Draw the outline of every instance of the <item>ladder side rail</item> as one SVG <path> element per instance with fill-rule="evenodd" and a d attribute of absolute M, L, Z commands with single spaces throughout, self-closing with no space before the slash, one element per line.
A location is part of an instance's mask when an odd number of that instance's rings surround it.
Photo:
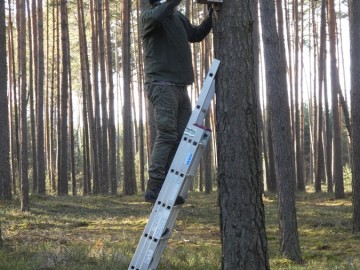
<path fill-rule="evenodd" d="M 179 195 L 186 199 L 188 195 L 188 191 L 190 188 L 193 182 L 195 175 L 200 163 L 202 156 L 206 149 L 208 143 L 211 137 L 211 133 L 210 131 L 206 131 L 203 136 L 200 143 L 200 147 L 198 148 L 198 152 L 195 156 L 193 161 L 189 169 L 188 176 L 187 176 L 183 186 L 179 193 Z"/>
<path fill-rule="evenodd" d="M 171 169 L 175 174 L 168 174 L 157 201 L 150 215 L 150 217 L 142 235 L 140 242 L 134 256 L 131 266 L 146 265 L 150 262 L 149 258 L 155 250 L 161 235 L 164 230 L 174 204 L 185 178 L 188 173 L 189 167 L 190 164 L 186 164 L 185 158 L 185 153 L 189 153 L 193 156 L 196 155 L 197 148 L 200 147 L 199 141 L 202 136 L 202 130 L 194 126 L 192 129 L 188 128 L 189 132 L 194 134 L 189 134 L 183 135 L 191 139 L 182 141 L 172 164 Z M 197 144 L 189 143 L 190 140 Z M 138 267 L 129 269 L 138 269 Z"/>
<path fill-rule="evenodd" d="M 184 178 L 184 183 L 179 193 L 186 198 L 188 191 L 190 187 L 196 171 L 201 160 L 201 157 L 206 147 L 211 134 L 210 131 L 205 131 L 203 134 L 199 143 L 199 147 L 196 149 L 196 153 L 194 154 L 194 158 L 191 162 L 185 180 Z M 153 261 L 152 261 L 149 269 L 156 269 L 161 258 L 161 254 L 162 254 L 167 244 L 168 239 L 169 239 L 173 229 L 175 225 L 177 216 L 180 210 L 180 207 L 176 207 L 171 213 L 169 217 L 169 220 L 164 229 L 169 231 L 169 235 L 166 235 L 166 238 L 162 239 L 161 240 L 153 256 Z"/>
<path fill-rule="evenodd" d="M 168 224 L 167 224 L 165 229 L 169 231 L 163 237 L 159 243 L 159 244 L 153 256 L 153 259 L 149 267 L 149 270 L 156 270 L 160 261 L 161 257 L 172 234 L 174 226 L 175 226 L 177 217 L 180 211 L 181 207 L 178 207 L 174 208 L 169 218 Z"/>
<path fill-rule="evenodd" d="M 202 124 L 206 116 L 212 100 L 215 93 L 215 82 L 214 79 L 211 83 L 210 87 L 208 88 L 207 95 L 202 98 L 204 99 L 200 100 L 200 98 L 194 109 L 194 112 L 197 112 L 197 114 L 193 114 L 189 121 L 192 123 Z M 202 106 L 198 104 L 203 104 Z"/>
<path fill-rule="evenodd" d="M 216 59 L 215 58 L 211 66 L 205 79 L 199 96 L 192 114 L 189 120 L 189 123 L 192 124 L 196 123 L 201 124 L 206 115 L 208 109 L 210 105 L 212 99 L 215 93 L 215 76 L 220 64 L 220 61 Z"/>

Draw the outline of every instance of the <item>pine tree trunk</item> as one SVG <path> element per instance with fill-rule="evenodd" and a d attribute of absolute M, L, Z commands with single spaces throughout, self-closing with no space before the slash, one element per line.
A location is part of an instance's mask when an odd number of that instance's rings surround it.
<path fill-rule="evenodd" d="M 36 78 L 35 79 L 35 88 L 34 85 L 34 72 L 36 77 L 38 64 L 37 63 L 38 59 L 37 54 L 37 29 L 33 29 L 37 27 L 36 4 L 32 0 L 32 16 L 28 16 L 28 26 L 29 32 L 28 39 L 30 48 L 29 53 L 29 64 L 31 68 L 29 68 L 29 89 L 30 111 L 31 139 L 32 159 L 32 183 L 33 181 L 32 189 L 33 193 L 37 194 L 38 188 L 37 161 L 37 147 L 36 138 L 37 134 L 35 126 L 34 100 L 34 96 L 37 97 L 37 91 L 36 93 L 37 85 Z M 30 5 L 28 2 L 27 7 L 27 11 L 30 15 Z"/>
<path fill-rule="evenodd" d="M 96 146 L 96 151 L 98 154 L 95 158 L 98 160 L 94 164 L 95 167 L 97 164 L 98 177 L 94 178 L 93 185 L 93 193 L 98 195 L 101 191 L 102 168 L 101 170 L 103 154 L 101 146 L 102 144 L 102 138 L 100 118 L 100 112 L 99 89 L 98 84 L 99 86 L 98 70 L 99 66 L 98 59 L 98 51 L 97 26 L 95 7 L 96 1 L 94 0 L 90 0 L 91 27 L 91 32 L 92 34 L 91 39 L 92 73 L 92 98 L 94 99 L 89 101 L 94 104 L 94 126 L 96 135 L 94 136 L 94 140 L 96 140 L 96 144 L 92 145 L 94 149 Z"/>
<path fill-rule="evenodd" d="M 68 56 L 69 52 L 68 35 L 68 25 L 67 4 L 67 0 L 61 0 L 60 3 L 61 25 L 61 39 L 62 57 L 61 64 L 62 62 L 61 80 L 60 103 L 59 126 L 58 159 L 58 195 L 68 195 L 68 179 L 67 175 L 68 169 L 67 163 L 68 159 L 68 135 L 67 131 L 68 119 L 68 90 L 69 82 L 68 84 L 69 67 Z"/>
<path fill-rule="evenodd" d="M 117 194 L 117 188 L 116 165 L 116 135 L 115 122 L 114 95 L 113 72 L 112 58 L 111 37 L 110 21 L 111 17 L 110 15 L 109 0 L 105 0 L 105 21 L 106 43 L 106 56 L 107 78 L 108 91 L 109 105 L 108 132 L 109 140 L 109 176 L 110 190 L 113 195 Z"/>
<path fill-rule="evenodd" d="M 0 120 L 1 124 L 0 133 L 0 194 L 0 200 L 11 200 L 11 187 L 10 164 L 10 139 L 9 135 L 10 133 L 8 104 L 7 85 L 7 53 L 6 49 L 2 49 L 0 52 Z M 0 0 L 0 48 L 7 48 L 6 47 L 6 35 L 5 4 L 5 0 Z"/>
<path fill-rule="evenodd" d="M 43 18 L 43 4 L 42 0 L 38 0 L 37 9 L 37 15 L 38 47 L 37 55 L 38 57 L 38 70 L 36 79 L 37 83 L 37 146 L 37 164 L 38 186 L 38 194 L 46 194 L 45 173 L 45 162 L 44 145 L 45 141 L 44 136 L 44 121 L 43 119 L 44 103 L 44 55 Z"/>
<path fill-rule="evenodd" d="M 145 131 L 143 113 L 144 113 L 143 108 L 144 101 L 143 86 L 143 58 L 141 46 L 141 40 L 140 35 L 139 24 L 137 24 L 137 28 L 138 34 L 137 38 L 138 52 L 137 50 L 138 58 L 138 83 L 139 81 L 138 90 L 139 113 L 139 136 L 140 134 L 139 143 L 139 154 L 140 158 L 139 160 L 140 174 L 140 178 L 141 190 L 145 192 Z M 137 1 L 137 20 L 140 16 L 140 13 L 142 9 L 141 2 L 139 6 L 139 1 Z"/>
<path fill-rule="evenodd" d="M 352 148 L 353 174 L 352 172 L 353 180 L 353 233 L 360 233 L 360 105 L 359 107 L 360 101 L 360 47 L 359 48 L 360 41 L 360 2 L 352 0 L 349 9 L 351 14 L 350 21 L 350 25 L 351 67 L 351 107 L 352 129 Z"/>
<path fill-rule="evenodd" d="M 217 91 L 217 135 L 219 200 L 221 215 L 220 221 L 222 245 L 222 269 L 269 269 L 269 263 L 264 219 L 265 215 L 262 201 L 260 164 L 257 123 L 257 105 L 255 83 L 253 31 L 252 26 L 255 18 L 251 12 L 256 4 L 256 1 L 234 0 L 232 1 L 224 1 L 219 18 L 214 24 L 215 57 L 222 61 L 216 80 Z M 232 20 L 236 19 L 236 23 Z"/>
<path fill-rule="evenodd" d="M 130 81 L 131 79 L 130 56 L 130 10 L 131 4 L 130 0 L 124 0 L 123 5 L 123 17 L 122 48 L 123 56 L 122 54 L 123 64 L 123 77 L 124 83 L 123 87 L 124 95 L 123 120 L 123 146 L 124 168 L 124 193 L 127 195 L 131 195 L 137 193 L 134 159 L 134 144 L 132 124 L 131 97 Z"/>
<path fill-rule="evenodd" d="M 288 98 L 286 74 L 286 67 L 284 38 L 281 21 L 282 15 L 282 10 L 278 10 L 279 25 L 278 29 L 279 37 L 277 37 L 276 21 L 275 16 L 275 5 L 273 1 L 261 0 L 260 4 L 263 32 L 265 68 L 266 72 L 267 92 L 267 96 L 270 119 L 270 126 L 272 133 L 274 152 L 276 173 L 278 181 L 278 201 L 280 241 L 280 250 L 282 255 L 294 261 L 298 262 L 302 261 L 298 235 L 295 202 L 295 182 L 296 176 L 294 154 L 291 132 L 290 109 L 288 105 Z M 278 1 L 278 6 L 282 6 L 280 1 Z"/>
<path fill-rule="evenodd" d="M 107 101 L 106 73 L 105 62 L 105 46 L 103 24 L 103 0 L 96 0 L 97 6 L 97 30 L 99 49 L 100 76 L 101 96 L 101 120 L 102 125 L 101 127 L 102 139 L 101 144 L 102 158 L 101 167 L 102 171 L 101 182 L 101 193 L 106 195 L 109 191 L 109 181 L 108 150 L 108 124 Z"/>
<path fill-rule="evenodd" d="M 318 151 L 317 156 L 317 163 L 315 183 L 315 192 L 321 192 L 321 184 L 325 179 L 324 157 L 323 138 L 323 104 L 322 99 L 324 91 L 323 92 L 324 71 L 324 67 L 326 56 L 326 9 L 325 0 L 322 0 L 321 11 L 321 19 L 320 42 L 320 46 L 318 71 L 318 123 L 317 132 L 318 136 L 317 147 Z"/>
<path fill-rule="evenodd" d="M 10 8 L 9 10 L 8 15 L 8 51 L 9 59 L 8 63 L 9 71 L 8 77 L 9 79 L 8 83 L 9 93 L 9 112 L 10 116 L 9 120 L 10 138 L 10 162 L 11 178 L 10 187 L 15 195 L 17 193 L 16 188 L 16 176 L 18 172 L 18 168 L 17 163 L 15 158 L 17 155 L 16 138 L 17 131 L 14 130 L 13 111 L 15 111 L 14 116 L 16 120 L 16 111 L 12 109 L 16 106 L 16 102 L 14 105 L 14 100 L 13 95 L 16 95 L 16 86 L 15 63 L 13 30 L 12 13 Z M 0 33 L 5 33 L 4 31 Z"/>
<path fill-rule="evenodd" d="M 18 40 L 18 49 L 19 87 L 21 95 L 20 98 L 21 102 L 20 106 L 21 110 L 20 117 L 21 121 L 20 122 L 21 142 L 20 147 L 20 164 L 21 194 L 20 201 L 21 199 L 21 211 L 26 211 L 30 210 L 29 201 L 29 190 L 28 167 L 28 147 L 27 138 L 28 134 L 27 129 L 27 95 L 26 72 L 26 54 L 22 52 L 26 51 L 26 23 L 25 0 L 17 0 L 17 18 Z"/>
<path fill-rule="evenodd" d="M 300 191 L 305 191 L 304 179 L 303 170 L 303 154 L 301 141 L 300 116 L 300 109 L 301 103 L 300 105 L 299 76 L 300 71 L 299 64 L 299 34 L 300 28 L 299 30 L 298 1 L 294 0 L 294 18 L 295 30 L 294 28 L 295 36 L 295 52 L 294 83 L 294 100 L 295 104 L 294 108 L 295 112 L 294 124 L 295 136 L 295 142 L 296 150 L 295 148 L 296 171 L 296 175 L 297 189 Z M 278 14 L 283 12 L 279 12 L 280 6 L 278 6 Z M 279 28 L 283 25 L 279 22 Z"/>
<path fill-rule="evenodd" d="M 341 124 L 341 112 L 339 104 L 339 99 L 338 97 L 340 89 L 338 69 L 337 67 L 336 46 L 336 16 L 334 6 L 334 0 L 328 0 L 329 12 L 329 30 L 330 52 L 330 58 L 331 62 L 330 66 L 331 70 L 332 104 L 333 128 L 333 153 L 335 153 L 333 160 L 333 179 L 335 182 L 335 197 L 339 199 L 344 197 L 344 183 L 343 178 L 342 155 L 342 147 Z"/>

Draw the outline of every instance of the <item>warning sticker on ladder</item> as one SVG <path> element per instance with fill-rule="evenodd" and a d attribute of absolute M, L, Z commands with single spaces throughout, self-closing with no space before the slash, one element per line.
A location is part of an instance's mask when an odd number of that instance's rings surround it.
<path fill-rule="evenodd" d="M 185 161 L 185 163 L 188 167 L 189 166 L 193 158 L 193 154 L 191 153 L 189 153 Z"/>
<path fill-rule="evenodd" d="M 150 264 L 154 253 L 154 251 L 150 249 L 146 254 L 144 261 L 145 264 L 148 265 Z"/>

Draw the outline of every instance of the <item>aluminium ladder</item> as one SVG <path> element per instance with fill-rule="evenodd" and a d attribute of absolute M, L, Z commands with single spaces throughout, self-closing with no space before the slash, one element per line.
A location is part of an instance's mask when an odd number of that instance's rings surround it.
<path fill-rule="evenodd" d="M 215 75 L 221 62 L 215 58 L 205 80 L 202 89 L 195 107 L 189 120 L 163 185 L 149 218 L 132 259 L 128 269 L 131 270 L 156 270 L 165 247 L 175 225 L 176 221 L 181 205 L 175 205 L 176 198 L 180 196 L 186 199 L 187 194 L 198 166 L 211 134 L 211 130 L 203 126 L 203 122 L 215 92 Z"/>

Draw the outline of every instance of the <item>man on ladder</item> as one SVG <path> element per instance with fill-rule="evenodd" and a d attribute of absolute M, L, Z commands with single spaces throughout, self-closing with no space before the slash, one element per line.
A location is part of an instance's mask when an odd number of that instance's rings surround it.
<path fill-rule="evenodd" d="M 149 0 L 151 8 L 143 12 L 141 19 L 141 35 L 143 43 L 144 54 L 145 86 L 147 97 L 154 107 L 157 136 L 152 152 L 148 173 L 149 177 L 145 194 L 145 201 L 155 203 L 167 174 L 192 111 L 189 97 L 187 91 L 187 86 L 194 82 L 194 74 L 190 47 L 189 42 L 199 42 L 205 38 L 212 28 L 212 9 L 209 9 L 209 16 L 198 26 L 193 26 L 185 16 L 176 9 L 182 0 Z M 185 199 L 178 195 L 175 204 L 183 204 Z"/>

